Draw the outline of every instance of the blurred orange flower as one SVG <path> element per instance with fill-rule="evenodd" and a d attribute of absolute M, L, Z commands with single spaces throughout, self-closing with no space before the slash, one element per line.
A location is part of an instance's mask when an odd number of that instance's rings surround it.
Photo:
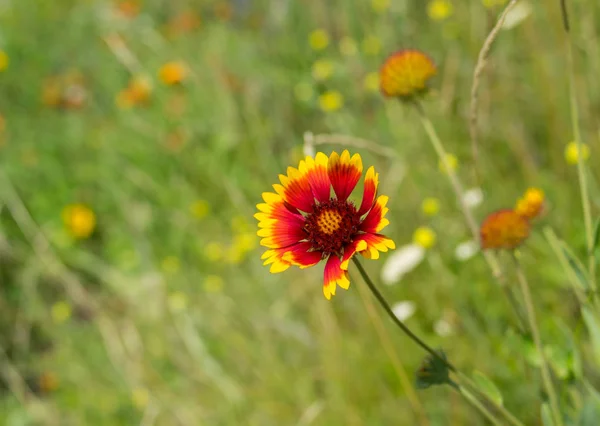
<path fill-rule="evenodd" d="M 140 10 L 140 0 L 117 0 L 115 5 L 115 9 L 118 15 L 128 19 L 133 19 L 139 14 Z"/>
<path fill-rule="evenodd" d="M 187 78 L 189 71 L 187 66 L 184 62 L 180 61 L 173 61 L 165 64 L 161 67 L 158 74 L 159 78 L 164 84 L 169 85 L 173 85 L 180 84 Z"/>
<path fill-rule="evenodd" d="M 381 90 L 386 97 L 410 98 L 427 90 L 427 82 L 437 73 L 437 69 L 431 58 L 421 51 L 413 49 L 405 49 L 397 52 L 388 57 L 381 68 L 380 73 L 380 84 Z"/>
<path fill-rule="evenodd" d="M 50 107 L 70 109 L 80 109 L 84 107 L 88 98 L 88 91 L 85 84 L 85 79 L 83 75 L 79 70 L 73 69 L 59 75 L 48 77 L 44 82 L 42 86 L 41 100 L 43 104 Z"/>
<path fill-rule="evenodd" d="M 537 217 L 542 213 L 544 206 L 545 197 L 544 193 L 541 189 L 537 188 L 529 188 L 525 193 L 523 197 L 517 201 L 516 205 L 515 210 L 519 215 L 529 220 L 533 219 Z"/>
<path fill-rule="evenodd" d="M 180 36 L 193 31 L 200 27 L 201 21 L 200 16 L 193 10 L 189 9 L 181 12 L 176 15 L 167 23 L 166 30 L 167 36 L 172 37 Z"/>
<path fill-rule="evenodd" d="M 123 109 L 127 109 L 137 105 L 140 105 L 148 102 L 152 89 L 152 85 L 149 79 L 144 76 L 135 76 L 130 81 L 127 88 L 123 89 L 117 94 L 116 101 L 117 106 Z"/>
<path fill-rule="evenodd" d="M 530 225 L 527 219 L 521 216 L 511 209 L 503 209 L 492 213 L 486 217 L 480 228 L 481 247 L 484 249 L 514 249 L 521 245 L 528 237 L 530 232 Z"/>

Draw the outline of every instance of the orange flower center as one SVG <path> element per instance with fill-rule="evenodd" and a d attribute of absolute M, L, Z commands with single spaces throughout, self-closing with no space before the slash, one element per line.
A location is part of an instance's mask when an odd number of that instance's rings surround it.
<path fill-rule="evenodd" d="M 340 214 L 337 210 L 325 210 L 321 212 L 321 215 L 317 219 L 317 224 L 319 227 L 321 232 L 330 235 L 332 234 L 340 228 L 342 220 L 342 216 Z"/>
<path fill-rule="evenodd" d="M 360 217 L 353 203 L 336 199 L 332 199 L 324 203 L 316 204 L 314 207 L 313 212 L 306 217 L 306 223 L 304 229 L 307 234 L 307 240 L 312 244 L 313 250 L 322 252 L 326 254 L 334 253 L 341 254 L 343 247 L 351 242 L 358 231 L 360 223 Z"/>

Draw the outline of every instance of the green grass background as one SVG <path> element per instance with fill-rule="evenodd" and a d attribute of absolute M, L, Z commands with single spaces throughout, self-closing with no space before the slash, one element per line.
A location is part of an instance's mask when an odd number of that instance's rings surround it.
<path fill-rule="evenodd" d="M 502 31 L 494 44 L 480 90 L 481 176 L 474 173 L 468 129 L 469 92 L 478 51 L 503 8 L 485 8 L 480 1 L 454 1 L 454 13 L 441 23 L 427 18 L 426 1 L 392 1 L 390 9 L 377 13 L 368 1 L 144 1 L 135 20 L 117 19 L 110 13 L 113 3 L 99 0 L 6 0 L 0 3 L 0 47 L 11 58 L 8 68 L 0 74 L 0 111 L 7 125 L 0 139 L 0 374 L 0 425 L 414 425 L 484 425 L 484 419 L 447 386 L 417 391 L 417 409 L 400 377 L 405 373 L 410 381 L 425 354 L 387 321 L 351 268 L 352 286 L 328 302 L 321 295 L 321 267 L 272 275 L 261 265 L 259 244 L 239 259 L 212 259 L 206 247 L 230 247 L 241 234 L 255 233 L 254 206 L 289 164 L 295 166 L 302 156 L 303 133 L 340 134 L 372 141 L 364 148 L 325 143 L 317 149 L 360 152 L 366 165 L 375 165 L 382 179 L 380 192 L 391 196 L 388 235 L 400 246 L 410 243 L 415 228 L 428 225 L 437 232 L 437 243 L 420 266 L 397 285 L 381 288 L 390 302 L 414 300 L 418 311 L 406 323 L 468 373 L 479 370 L 496 383 L 507 407 L 528 425 L 540 424 L 540 402 L 543 397 L 531 344 L 518 337 L 509 308 L 480 255 L 464 263 L 454 259 L 454 248 L 470 236 L 445 176 L 413 109 L 364 89 L 363 81 L 392 51 L 408 47 L 423 49 L 434 58 L 440 69 L 424 105 L 449 150 L 459 158 L 458 173 L 468 188 L 482 187 L 485 201 L 474 212 L 479 221 L 495 208 L 510 207 L 529 185 L 542 188 L 548 197 L 548 212 L 521 252 L 533 290 L 541 331 L 568 400 L 580 388 L 569 380 L 570 338 L 581 340 L 584 355 L 591 349 L 567 278 L 539 229 L 549 225 L 583 258 L 585 239 L 576 169 L 564 161 L 564 146 L 572 140 L 564 37 L 558 0 L 529 1 L 533 13 L 513 29 Z M 600 5 L 593 0 L 569 1 L 575 46 L 576 82 L 584 140 L 590 147 L 589 171 L 593 210 L 597 214 L 600 201 L 597 189 L 600 99 Z M 40 101 L 46 79 L 71 71 L 80 71 L 88 95 L 84 108 L 74 110 L 50 108 Z M 79 242 L 69 238 L 61 220 L 61 210 L 71 203 L 87 203 L 98 216 L 95 236 Z M 123 111 L 114 100 L 134 73 L 149 74 L 154 85 L 149 104 Z M 185 60 L 192 73 L 181 87 L 166 87 L 156 78 L 159 67 L 171 60 Z M 191 7 L 201 18 L 199 29 L 169 38 L 163 29 L 172 17 Z M 345 97 L 342 110 L 326 113 L 319 109 L 318 94 L 335 89 Z M 129 70 L 103 39 L 119 33 L 134 61 Z M 310 68 L 318 58 L 333 61 L 335 71 L 329 80 L 315 83 Z M 331 35 L 330 45 L 319 53 L 309 48 L 309 34 L 320 27 Z M 420 205 L 425 197 L 438 197 L 442 211 L 432 219 L 421 214 Z M 74 313 L 66 322 L 53 322 L 52 305 L 67 301 Z M 338 41 L 346 35 L 357 41 L 359 52 L 350 58 L 339 54 Z M 361 51 L 361 41 L 373 35 L 382 42 L 376 55 Z M 200 219 L 190 213 L 190 205 L 199 200 L 207 201 L 210 214 Z M 440 317 L 453 324 L 453 335 L 441 337 L 433 329 Z M 59 385 L 50 393 L 39 389 L 40 377 L 52 373 Z M 298 83 L 309 83 L 315 94 L 307 101 L 294 96 Z M 376 280 L 387 255 L 364 264 Z M 585 363 L 589 383 L 600 383 L 597 367 Z M 393 353 L 385 352 L 373 322 L 383 324 L 384 338 Z M 185 309 L 173 309 L 172 294 L 187 301 Z M 224 281 L 218 292 L 205 285 L 216 276 Z M 230 19 L 218 15 L 225 6 L 233 10 Z M 390 149 L 394 156 L 379 155 L 377 146 Z M 501 257 L 511 280 L 510 258 Z M 579 424 L 579 414 L 572 408 L 572 424 Z"/>

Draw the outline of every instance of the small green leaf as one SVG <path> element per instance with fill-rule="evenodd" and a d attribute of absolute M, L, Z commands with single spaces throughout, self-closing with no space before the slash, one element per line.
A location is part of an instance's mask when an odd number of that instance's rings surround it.
<path fill-rule="evenodd" d="M 592 310 L 587 307 L 583 306 L 581 310 L 583 318 L 589 333 L 593 351 L 596 359 L 597 364 L 600 366 L 600 323 L 598 319 Z"/>
<path fill-rule="evenodd" d="M 477 385 L 479 390 L 490 398 L 494 402 L 499 405 L 503 405 L 503 399 L 502 395 L 500 391 L 494 383 L 486 376 L 482 373 L 478 371 L 473 371 L 473 380 Z"/>
<path fill-rule="evenodd" d="M 552 417 L 550 408 L 548 404 L 549 403 L 543 403 L 541 406 L 541 417 L 543 426 L 554 426 L 554 423 Z"/>

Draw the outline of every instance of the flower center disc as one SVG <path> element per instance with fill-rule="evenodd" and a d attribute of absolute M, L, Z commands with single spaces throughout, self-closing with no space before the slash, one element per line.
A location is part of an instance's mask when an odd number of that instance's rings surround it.
<path fill-rule="evenodd" d="M 315 205 L 313 212 L 307 216 L 305 228 L 304 228 L 308 235 L 307 239 L 312 245 L 313 249 L 327 254 L 332 253 L 340 254 L 343 247 L 351 242 L 353 238 L 358 231 L 358 227 L 360 223 L 360 218 L 353 203 L 331 199 L 329 201 Z"/>

